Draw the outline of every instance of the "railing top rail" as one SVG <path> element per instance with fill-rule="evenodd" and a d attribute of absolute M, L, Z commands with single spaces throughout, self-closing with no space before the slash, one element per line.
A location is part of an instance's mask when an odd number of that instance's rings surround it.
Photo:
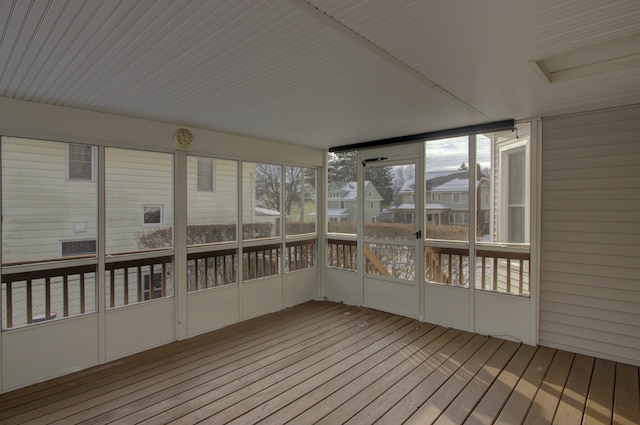
<path fill-rule="evenodd" d="M 342 245 L 353 246 L 357 246 L 357 240 L 338 239 L 334 239 L 330 238 L 332 239 L 327 239 L 327 243 L 329 244 Z"/>
<path fill-rule="evenodd" d="M 310 245 L 315 244 L 316 240 L 314 237 L 313 239 L 309 239 L 292 241 L 287 241 L 286 244 L 287 247 L 292 246 L 299 246 Z"/>
<path fill-rule="evenodd" d="M 61 263 L 71 261 L 92 259 L 93 260 L 97 258 L 95 254 L 86 254 L 88 255 L 69 256 L 50 258 L 30 260 L 6 262 L 2 262 L 2 267 L 5 268 L 10 267 L 27 266 L 31 266 L 35 264 L 41 264 L 45 265 L 50 266 Z"/>
<path fill-rule="evenodd" d="M 188 253 L 187 255 L 187 259 L 190 260 L 205 258 L 216 257 L 231 255 L 236 255 L 238 249 L 228 249 L 224 250 L 217 250 L 203 251 Z"/>
<path fill-rule="evenodd" d="M 127 267 L 135 267 L 149 265 L 154 264 L 164 264 L 173 262 L 173 255 L 169 255 L 167 256 L 153 257 L 137 259 L 122 259 L 115 261 L 111 261 L 105 265 L 105 270 L 114 270 L 123 268 Z"/>
<path fill-rule="evenodd" d="M 21 281 L 48 278 L 46 277 L 65 276 L 95 272 L 97 269 L 97 264 L 90 264 L 88 265 L 79 265 L 57 268 L 53 269 L 37 270 L 23 271 L 15 273 L 2 273 L 2 283 L 11 283 Z"/>
<path fill-rule="evenodd" d="M 243 247 L 243 253 L 256 252 L 258 252 L 273 249 L 277 249 L 281 248 L 281 244 L 279 243 L 272 243 L 274 244 L 269 244 L 253 246 L 247 246 Z"/>

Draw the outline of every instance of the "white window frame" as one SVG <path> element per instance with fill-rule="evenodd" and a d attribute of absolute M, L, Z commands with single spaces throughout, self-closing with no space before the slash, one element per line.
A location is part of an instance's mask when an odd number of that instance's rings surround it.
<path fill-rule="evenodd" d="M 531 200 L 530 185 L 530 143 L 526 140 L 517 140 L 501 144 L 497 147 L 499 164 L 499 176 L 500 194 L 498 198 L 498 207 L 500 212 L 497 232 L 498 240 L 504 242 L 508 242 L 508 237 L 509 233 L 508 224 L 509 201 L 508 197 L 509 183 L 509 156 L 519 151 L 524 151 L 525 155 L 524 182 L 525 190 L 524 197 L 525 201 L 524 208 L 524 228 L 525 232 L 524 243 L 529 244 L 531 236 L 529 231 L 530 227 L 530 204 Z"/>
<path fill-rule="evenodd" d="M 79 143 L 66 143 L 66 180 L 69 182 L 95 182 L 96 169 L 96 147 L 92 145 Z M 70 174 L 71 164 L 70 152 L 71 146 L 75 146 L 90 147 L 91 153 L 90 166 L 91 168 L 90 173 L 91 175 L 89 179 L 83 178 L 72 178 Z"/>
<path fill-rule="evenodd" d="M 196 157 L 196 191 L 204 193 L 216 193 L 216 185 L 215 176 L 216 172 L 215 163 L 215 159 L 207 157 Z M 200 178 L 210 177 L 207 175 L 205 175 L 200 172 L 200 163 L 201 159 L 203 161 L 207 161 L 211 163 L 211 189 L 201 189 L 200 182 Z"/>
<path fill-rule="evenodd" d="M 160 296 L 154 296 L 153 299 L 157 299 L 162 298 L 162 272 L 153 270 L 143 269 L 141 272 L 141 288 L 142 292 L 141 297 L 142 301 L 147 301 L 151 300 L 151 291 L 160 291 Z M 156 276 L 159 276 L 159 286 L 154 285 Z"/>
<path fill-rule="evenodd" d="M 144 226 L 159 226 L 163 225 L 164 221 L 164 205 L 162 204 L 144 204 L 143 207 L 143 214 L 142 221 Z M 150 223 L 146 222 L 146 209 L 149 208 L 153 208 L 156 207 L 160 209 L 160 219 L 159 223 Z"/>
<path fill-rule="evenodd" d="M 462 203 L 462 193 L 460 192 L 452 192 L 452 203 L 458 204 Z M 458 200 L 456 202 L 456 195 L 458 196 Z"/>

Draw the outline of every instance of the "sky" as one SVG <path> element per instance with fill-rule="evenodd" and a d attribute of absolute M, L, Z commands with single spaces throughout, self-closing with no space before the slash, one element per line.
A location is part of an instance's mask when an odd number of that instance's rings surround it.
<path fill-rule="evenodd" d="M 426 172 L 433 171 L 456 170 L 460 167 L 463 162 L 469 167 L 468 140 L 466 136 L 452 138 L 435 140 L 426 142 Z M 477 140 L 477 161 L 483 169 L 490 167 L 490 139 L 483 135 L 478 135 Z"/>

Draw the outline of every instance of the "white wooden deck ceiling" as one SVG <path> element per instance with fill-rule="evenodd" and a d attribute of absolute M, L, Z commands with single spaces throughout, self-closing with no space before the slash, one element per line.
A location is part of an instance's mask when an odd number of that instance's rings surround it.
<path fill-rule="evenodd" d="M 467 1 L 221 0 L 174 1 L 170 0 L 55 0 L 3 0 L 0 4 L 0 96 L 104 112 L 324 148 L 332 146 L 506 119 L 544 116 L 640 103 L 640 66 L 547 85 L 529 63 L 593 45 L 639 34 L 640 2 L 633 0 L 494 1 L 488 2 Z"/>

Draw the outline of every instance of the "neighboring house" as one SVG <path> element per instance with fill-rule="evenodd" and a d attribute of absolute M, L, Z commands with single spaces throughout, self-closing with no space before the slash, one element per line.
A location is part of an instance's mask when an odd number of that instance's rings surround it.
<path fill-rule="evenodd" d="M 358 199 L 357 186 L 357 182 L 330 182 L 328 189 L 327 213 L 329 222 L 355 222 L 357 215 L 357 203 Z M 364 181 L 364 220 L 368 223 L 375 223 L 381 211 L 381 207 L 382 197 L 371 181 Z"/>
<path fill-rule="evenodd" d="M 287 222 L 298 222 L 313 223 L 316 219 L 316 191 L 314 186 L 308 182 L 304 184 L 303 198 L 297 200 L 291 204 L 290 210 L 287 216 Z"/>
<path fill-rule="evenodd" d="M 427 172 L 426 181 L 426 223 L 436 225 L 450 225 L 467 226 L 469 222 L 469 174 L 468 170 L 449 171 Z M 478 178 L 475 185 L 477 193 L 478 204 L 476 209 L 478 224 L 483 226 L 489 216 L 489 198 L 490 186 L 488 177 L 478 170 Z"/>
<path fill-rule="evenodd" d="M 406 181 L 398 194 L 400 198 L 400 205 L 393 206 L 385 211 L 385 216 L 391 221 L 395 223 L 411 223 L 415 222 L 415 178 Z"/>

